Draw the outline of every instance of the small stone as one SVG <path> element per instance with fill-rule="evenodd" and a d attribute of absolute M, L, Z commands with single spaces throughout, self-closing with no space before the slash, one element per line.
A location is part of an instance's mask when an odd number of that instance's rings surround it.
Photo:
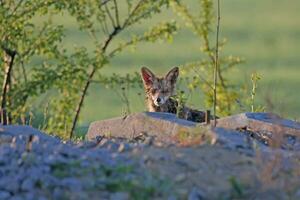
<path fill-rule="evenodd" d="M 181 182 L 185 180 L 186 179 L 186 175 L 183 173 L 179 174 L 178 173 L 175 177 L 175 181 L 177 182 Z"/>
<path fill-rule="evenodd" d="M 23 199 L 29 200 L 33 200 L 37 199 L 35 194 L 31 191 L 32 192 L 28 192 L 25 194 L 25 198 Z"/>
<path fill-rule="evenodd" d="M 0 180 L 0 188 L 7 191 L 14 193 L 18 191 L 19 187 L 19 182 L 16 178 L 10 177 L 2 177 Z"/>
<path fill-rule="evenodd" d="M 53 192 L 53 199 L 62 199 L 66 196 L 65 195 L 64 191 L 60 188 L 56 187 Z"/>
<path fill-rule="evenodd" d="M 0 199 L 3 200 L 7 199 L 12 196 L 11 195 L 9 192 L 1 190 L 0 193 Z"/>
<path fill-rule="evenodd" d="M 188 200 L 202 200 L 204 199 L 204 195 L 203 192 L 198 189 L 194 187 L 193 187 L 191 191 L 188 196 Z"/>
<path fill-rule="evenodd" d="M 43 196 L 41 196 L 37 198 L 39 199 L 37 200 L 47 200 L 47 198 Z"/>
<path fill-rule="evenodd" d="M 72 191 L 78 191 L 82 190 L 82 186 L 80 181 L 78 179 L 74 178 L 64 178 L 62 181 L 62 185 L 68 188 Z"/>
<path fill-rule="evenodd" d="M 177 200 L 176 196 L 172 195 L 168 197 L 167 200 Z"/>
<path fill-rule="evenodd" d="M 124 151 L 125 147 L 124 143 L 121 143 L 118 149 L 119 154 L 120 153 Z"/>
<path fill-rule="evenodd" d="M 295 197 L 300 198 L 300 189 L 296 191 L 295 196 Z"/>
<path fill-rule="evenodd" d="M 29 177 L 23 181 L 21 185 L 21 189 L 24 191 L 32 191 L 34 188 L 34 181 Z"/>
<path fill-rule="evenodd" d="M 111 200 L 129 200 L 130 198 L 128 197 L 130 197 L 128 193 L 124 192 L 115 192 L 117 193 L 113 193 L 110 197 Z"/>
<path fill-rule="evenodd" d="M 24 197 L 18 196 L 13 196 L 9 199 L 12 200 L 24 200 Z"/>
<path fill-rule="evenodd" d="M 13 140 L 13 136 L 9 135 L 0 135 L 0 144 L 9 143 Z"/>

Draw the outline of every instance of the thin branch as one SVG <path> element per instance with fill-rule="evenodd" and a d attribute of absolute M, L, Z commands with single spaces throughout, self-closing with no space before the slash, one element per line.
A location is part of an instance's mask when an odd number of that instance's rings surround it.
<path fill-rule="evenodd" d="M 104 35 L 107 34 L 108 34 L 107 28 L 103 22 L 104 21 L 100 21 L 100 26 Z"/>
<path fill-rule="evenodd" d="M 106 19 L 105 17 L 104 23 L 104 27 L 106 31 L 106 34 L 109 35 L 109 33 L 108 24 Z"/>
<path fill-rule="evenodd" d="M 5 75 L 3 83 L 1 99 L 1 116 L 2 120 L 0 121 L 4 124 L 2 125 L 7 125 L 8 121 L 8 116 L 6 111 L 7 101 L 7 95 L 9 87 L 11 80 L 11 76 L 13 65 L 14 59 L 17 52 L 3 47 L 5 54 L 5 60 L 4 62 L 6 63 L 5 70 Z"/>
<path fill-rule="evenodd" d="M 88 33 L 92 39 L 96 42 L 97 41 L 97 37 L 95 33 L 94 28 L 93 30 L 89 29 L 88 32 Z"/>
<path fill-rule="evenodd" d="M 120 26 L 119 14 L 117 2 L 116 0 L 112 1 L 114 2 L 115 13 L 116 23 L 117 26 Z"/>
<path fill-rule="evenodd" d="M 79 116 L 83 103 L 87 93 L 87 91 L 93 79 L 93 77 L 96 72 L 98 68 L 97 66 L 93 66 L 93 68 L 89 75 L 82 92 L 79 102 L 77 106 L 75 115 L 73 120 L 72 125 L 70 132 L 70 139 L 72 139 L 73 135 Z M 114 30 L 112 31 L 104 42 L 102 47 L 101 48 L 101 52 L 103 55 L 106 51 L 109 44 L 115 36 L 127 27 L 131 19 L 134 15 L 136 11 L 140 6 L 143 1 L 144 3 L 144 0 L 140 0 L 139 2 L 128 17 L 125 21 L 123 25 L 124 26 L 114 26 Z M 100 66 L 103 66 L 104 62 L 104 59 L 100 64 Z"/>
<path fill-rule="evenodd" d="M 216 114 L 217 96 L 217 79 L 219 63 L 219 39 L 220 21 L 220 0 L 217 0 L 217 24 L 216 41 L 215 58 L 214 78 L 214 91 L 213 89 L 214 95 L 213 107 L 214 113 L 214 125 L 216 128 L 216 122 L 217 124 L 216 118 Z"/>
<path fill-rule="evenodd" d="M 32 46 L 28 47 L 28 49 L 20 55 L 21 60 L 22 59 L 28 54 L 32 51 L 35 51 L 36 47 L 37 49 L 37 44 L 36 42 L 42 37 L 43 33 L 45 33 L 47 26 L 48 25 L 44 25 L 35 39 L 35 41 L 34 41 Z"/>
<path fill-rule="evenodd" d="M 26 10 L 26 9 L 16 17 L 21 18 L 31 12 L 34 13 L 40 9 L 38 8 L 42 8 L 40 7 L 44 6 L 44 2 L 42 0 L 42 3 L 38 4 L 32 8 Z M 52 5 L 54 3 L 53 1 Z"/>
<path fill-rule="evenodd" d="M 108 45 L 114 37 L 116 35 L 122 30 L 123 30 L 123 29 L 119 27 L 115 27 L 113 31 L 108 37 L 104 43 L 101 49 L 102 52 L 105 52 L 108 46 Z"/>
<path fill-rule="evenodd" d="M 71 129 L 70 134 L 70 139 L 72 139 L 75 128 L 76 127 L 80 112 L 87 93 L 87 91 L 93 79 L 94 75 L 97 70 L 97 66 L 93 66 L 93 68 L 89 75 L 85 85 L 81 94 L 79 102 L 77 106 L 75 115 L 73 120 Z M 106 40 L 103 45 L 101 49 L 101 53 L 104 54 L 108 46 L 111 41 L 122 29 L 118 27 L 116 27 L 111 33 Z M 100 65 L 101 67 L 104 63 L 104 61 L 103 60 L 102 63 Z"/>
<path fill-rule="evenodd" d="M 110 0 L 106 0 L 102 1 L 102 2 L 100 6 L 106 5 L 109 1 L 112 1 Z"/>
<path fill-rule="evenodd" d="M 112 24 L 112 27 L 115 28 L 116 26 L 116 25 L 113 18 L 107 5 L 106 3 L 105 6 L 104 5 L 107 15 L 108 13 L 108 16 Z"/>
<path fill-rule="evenodd" d="M 22 4 L 24 0 L 20 0 L 16 6 L 15 6 L 14 10 L 13 10 L 11 15 L 14 15 L 15 13 L 21 5 Z"/>
<path fill-rule="evenodd" d="M 214 87 L 200 74 L 202 73 L 198 73 L 200 72 L 194 68 L 193 69 L 193 70 L 200 78 L 209 88 L 214 89 Z"/>
<path fill-rule="evenodd" d="M 129 15 L 127 19 L 125 21 L 122 27 L 123 28 L 127 27 L 129 24 L 130 20 L 132 17 L 133 16 L 134 16 L 136 11 L 137 11 L 144 1 L 145 0 L 140 0 L 137 4 L 133 10 Z"/>
<path fill-rule="evenodd" d="M 22 72 L 24 77 L 24 81 L 26 85 L 27 83 L 27 73 L 25 68 L 23 59 L 21 57 L 21 64 Z"/>
<path fill-rule="evenodd" d="M 122 47 L 118 47 L 114 49 L 108 54 L 108 57 L 112 57 L 118 52 L 122 49 Z M 131 40 L 127 42 L 122 46 L 125 47 L 126 47 L 130 45 L 134 44 L 134 41 Z"/>
<path fill-rule="evenodd" d="M 98 20 L 100 24 L 102 30 L 104 34 L 109 35 L 108 27 L 105 15 L 104 14 L 103 20 Z M 107 1 L 102 0 L 104 1 L 99 5 L 99 9 L 100 9 L 102 13 L 106 13 L 105 12 L 102 7 L 106 5 L 107 3 L 111 1 L 112 0 L 105 0 Z"/>

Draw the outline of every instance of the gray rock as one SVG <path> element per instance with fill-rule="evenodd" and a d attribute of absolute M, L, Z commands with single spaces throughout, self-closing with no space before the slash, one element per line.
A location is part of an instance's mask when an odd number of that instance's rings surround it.
<path fill-rule="evenodd" d="M 9 198 L 10 196 L 11 198 L 11 194 L 10 193 L 6 191 L 0 190 L 0 198 L 1 200 L 5 200 Z"/>
<path fill-rule="evenodd" d="M 111 194 L 110 199 L 111 200 L 129 200 L 130 198 L 129 194 L 125 192 L 118 192 Z"/>
<path fill-rule="evenodd" d="M 300 198 L 300 189 L 298 189 L 295 194 L 296 199 L 297 198 Z"/>
<path fill-rule="evenodd" d="M 35 182 L 30 176 L 22 182 L 21 187 L 22 191 L 33 191 Z"/>
<path fill-rule="evenodd" d="M 204 193 L 200 190 L 197 188 L 193 187 L 191 191 L 188 196 L 188 200 L 201 200 L 205 199 L 204 197 Z"/>
<path fill-rule="evenodd" d="M 64 178 L 62 181 L 61 179 L 61 185 L 65 187 L 70 189 L 72 191 L 77 191 L 77 192 L 81 190 L 82 190 L 82 186 L 80 180 L 75 177 L 74 178 L 72 177 L 68 178 Z"/>
<path fill-rule="evenodd" d="M 33 200 L 38 199 L 38 198 L 34 192 L 33 191 L 33 190 L 26 192 L 25 195 L 24 194 L 26 200 Z"/>
<path fill-rule="evenodd" d="M 0 133 L 0 144 L 6 143 L 10 143 L 13 139 L 13 136 L 5 134 L 3 133 L 4 132 Z"/>
<path fill-rule="evenodd" d="M 300 123 L 291 120 L 285 119 L 282 118 L 275 114 L 269 113 L 243 113 L 241 114 L 235 115 L 223 118 L 217 120 L 217 126 L 229 129 L 234 129 L 234 130 L 247 127 L 254 131 L 259 131 L 270 132 L 274 133 L 279 131 L 279 132 L 296 136 L 300 136 Z"/>
<path fill-rule="evenodd" d="M 63 189 L 59 187 L 55 187 L 53 193 L 53 199 L 62 199 L 66 198 L 65 195 L 65 193 Z"/>
<path fill-rule="evenodd" d="M 10 200 L 24 200 L 24 196 L 22 195 L 15 195 L 11 197 Z"/>
<path fill-rule="evenodd" d="M 260 150 L 264 150 L 268 147 L 257 141 L 247 135 L 243 134 L 242 133 L 238 131 L 230 130 L 218 127 L 211 129 L 211 134 L 215 143 L 227 148 L 234 150 L 239 150 L 244 153 L 251 155 L 252 155 L 256 152 L 253 151 L 257 148 L 259 148 Z"/>
<path fill-rule="evenodd" d="M 145 112 L 143 113 L 138 113 L 122 117 L 111 119 L 99 121 L 91 123 L 86 137 L 88 140 L 92 140 L 99 136 L 105 136 L 124 137 L 130 139 L 137 137 L 142 133 L 146 132 L 147 134 L 152 135 L 163 138 L 164 136 L 168 136 L 173 135 L 179 131 L 188 130 L 196 126 L 198 124 L 193 122 L 177 118 L 176 115 L 168 113 L 150 112 Z"/>
<path fill-rule="evenodd" d="M 16 175 L 9 175 L 11 176 L 2 177 L 0 180 L 0 189 L 14 193 L 16 193 L 19 189 L 19 181 L 17 179 Z"/>

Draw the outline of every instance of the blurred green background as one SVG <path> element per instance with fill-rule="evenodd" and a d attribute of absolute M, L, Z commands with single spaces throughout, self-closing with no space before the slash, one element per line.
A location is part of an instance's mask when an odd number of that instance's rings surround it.
<path fill-rule="evenodd" d="M 223 0 L 221 4 L 221 39 L 226 38 L 228 42 L 220 55 L 231 55 L 244 57 L 246 62 L 240 65 L 227 76 L 236 84 L 250 83 L 251 73 L 255 71 L 261 75 L 263 79 L 259 82 L 258 91 L 258 100 L 261 105 L 273 104 L 275 112 L 290 118 L 299 118 L 300 114 L 300 59 L 299 55 L 300 49 L 300 0 L 294 0 L 284 1 L 280 0 Z M 112 62 L 103 69 L 102 74 L 119 73 L 123 74 L 138 71 L 141 66 L 147 66 L 157 73 L 162 74 L 166 73 L 172 66 L 181 65 L 185 63 L 198 60 L 201 56 L 200 47 L 200 41 L 188 30 L 180 30 L 174 37 L 173 42 L 143 43 L 137 46 L 135 50 L 124 52 L 115 57 Z M 80 119 L 80 126 L 86 126 L 93 121 L 122 115 L 125 106 L 115 92 L 94 83 L 90 89 Z M 86 33 L 80 32 L 72 19 L 65 16 L 58 21 L 66 26 L 66 39 L 62 42 L 69 49 L 83 45 L 87 47 L 92 46 L 92 42 Z M 151 25 L 159 21 L 168 21 L 176 18 L 175 14 L 169 12 L 164 12 L 150 20 L 133 27 L 130 31 L 120 35 L 119 39 L 127 38 L 130 34 L 139 33 L 149 29 Z M 132 89 L 129 96 L 131 111 L 136 112 L 145 110 L 143 94 L 140 96 L 136 93 L 144 91 L 137 89 Z M 189 103 L 203 110 L 203 102 L 200 95 L 195 94 Z"/>

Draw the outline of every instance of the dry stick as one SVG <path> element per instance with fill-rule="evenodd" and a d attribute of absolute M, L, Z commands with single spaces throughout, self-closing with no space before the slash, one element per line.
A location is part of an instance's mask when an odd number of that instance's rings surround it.
<path fill-rule="evenodd" d="M 111 22 L 113 28 L 117 27 L 116 26 L 116 25 L 113 18 L 107 5 L 106 3 L 105 6 L 104 5 L 107 15 L 108 13 L 108 16 Z"/>
<path fill-rule="evenodd" d="M 74 130 L 76 126 L 81 109 L 82 106 L 88 89 L 94 75 L 97 69 L 98 68 L 94 66 L 88 78 L 81 95 L 79 103 L 76 109 L 76 113 L 74 118 L 73 120 L 72 127 L 70 133 L 70 138 L 68 139 L 72 139 Z M 109 44 L 113 38 L 113 37 L 119 33 L 120 29 L 121 28 L 115 28 L 114 30 L 109 36 L 105 42 L 102 48 L 101 47 L 101 51 L 103 54 L 106 50 Z"/>
<path fill-rule="evenodd" d="M 1 123 L 2 121 L 3 125 L 7 125 L 7 115 L 6 111 L 7 99 L 7 94 L 9 87 L 11 76 L 13 66 L 14 58 L 15 58 L 16 52 L 5 48 L 3 48 L 5 53 L 5 75 L 2 90 L 1 100 L 2 98 L 1 105 Z"/>
<path fill-rule="evenodd" d="M 205 79 L 197 69 L 193 68 L 193 70 L 199 77 L 210 89 L 214 89 L 210 83 Z"/>
<path fill-rule="evenodd" d="M 94 66 L 83 89 L 78 106 L 77 105 L 76 112 L 75 117 L 74 117 L 71 130 L 70 133 L 70 137 L 68 138 L 72 139 L 74 130 L 76 126 L 81 109 L 82 106 L 88 89 L 90 84 L 97 69 L 98 68 Z M 104 44 L 101 49 L 101 51 L 103 54 L 106 50 L 108 46 L 111 41 L 117 34 L 128 26 L 130 19 L 134 14 L 139 7 L 143 1 L 144 0 L 142 0 L 138 2 L 136 6 L 133 10 L 129 16 L 125 21 L 122 27 L 114 27 L 114 29 L 110 34 L 104 43 Z"/>
<path fill-rule="evenodd" d="M 210 110 L 206 110 L 205 115 L 205 124 L 210 124 L 210 118 L 211 114 L 210 116 Z"/>
<path fill-rule="evenodd" d="M 217 85 L 217 76 L 218 68 L 219 62 L 218 64 L 219 54 L 219 38 L 220 20 L 220 0 L 218 0 L 217 7 L 217 24 L 216 41 L 215 59 L 214 77 L 214 91 L 213 89 L 214 95 L 213 107 L 214 111 L 214 126 L 216 127 L 217 122 L 216 119 L 216 113 L 217 97 L 216 99 L 217 93 L 216 89 Z"/>
<path fill-rule="evenodd" d="M 117 2 L 116 0 L 112 1 L 114 2 L 115 13 L 116 23 L 117 26 L 120 26 L 119 14 Z"/>
<path fill-rule="evenodd" d="M 102 6 L 106 4 L 110 1 L 112 0 L 105 0 L 107 1 L 103 1 L 100 6 Z"/>
<path fill-rule="evenodd" d="M 11 15 L 13 16 L 16 12 L 23 2 L 25 0 L 20 0 L 16 6 L 15 6 L 14 10 L 13 10 Z"/>

